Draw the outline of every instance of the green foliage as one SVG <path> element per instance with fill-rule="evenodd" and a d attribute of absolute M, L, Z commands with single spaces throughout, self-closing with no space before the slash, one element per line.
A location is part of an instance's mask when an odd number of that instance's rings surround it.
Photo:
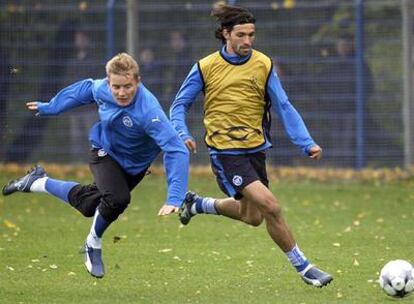
<path fill-rule="evenodd" d="M 317 289 L 304 284 L 266 234 L 265 227 L 251 228 L 241 223 L 215 216 L 196 216 L 187 227 L 180 227 L 176 215 L 160 219 L 156 214 L 164 198 L 165 182 L 163 177 L 149 175 L 133 193 L 133 200 L 127 211 L 106 233 L 104 239 L 104 259 L 107 271 L 106 278 L 95 280 L 86 273 L 81 256 L 78 252 L 89 229 L 91 220 L 83 218 L 73 209 L 44 194 L 16 194 L 9 197 L 0 197 L 0 303 L 290 303 L 388 303 L 392 301 L 379 288 L 377 282 L 378 272 L 386 261 L 397 258 L 412 260 L 413 237 L 414 229 L 412 225 L 414 196 L 410 182 L 385 184 L 369 183 L 362 185 L 350 182 L 324 184 L 304 181 L 300 183 L 275 183 L 272 188 L 282 203 L 285 216 L 301 247 L 311 261 L 334 275 L 335 279 L 327 288 Z M 194 177 L 190 188 L 212 196 L 222 196 L 212 178 Z M 8 174 L 1 174 L 1 184 L 13 177 Z M 410 303 L 413 295 L 399 302 Z"/>

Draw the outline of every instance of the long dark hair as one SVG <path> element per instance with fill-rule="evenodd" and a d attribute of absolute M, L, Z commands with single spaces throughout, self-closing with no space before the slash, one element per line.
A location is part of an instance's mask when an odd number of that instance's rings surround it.
<path fill-rule="evenodd" d="M 252 13 L 246 9 L 241 7 L 226 5 L 221 5 L 214 8 L 211 13 L 211 16 L 215 17 L 217 21 L 220 25 L 215 32 L 215 37 L 225 43 L 226 41 L 222 33 L 225 28 L 229 33 L 235 25 L 250 23 L 255 24 L 256 20 Z"/>

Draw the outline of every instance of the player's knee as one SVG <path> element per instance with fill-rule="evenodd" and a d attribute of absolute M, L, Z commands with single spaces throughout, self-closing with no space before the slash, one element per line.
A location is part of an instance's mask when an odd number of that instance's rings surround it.
<path fill-rule="evenodd" d="M 81 214 L 86 217 L 93 217 L 95 213 L 96 209 L 95 208 L 91 208 L 86 207 L 78 209 Z"/>
<path fill-rule="evenodd" d="M 78 185 L 72 188 L 68 195 L 68 199 L 71 206 L 78 210 L 83 216 L 88 217 L 93 217 L 95 213 L 96 207 L 100 204 L 101 200 L 101 195 L 98 189 L 94 183 L 89 185 Z"/>
<path fill-rule="evenodd" d="M 266 217 L 270 217 L 277 218 L 281 216 L 281 211 L 282 213 L 281 207 L 279 203 L 276 198 L 272 197 L 268 197 L 270 198 L 267 198 L 262 206 L 262 212 L 265 218 Z"/>
<path fill-rule="evenodd" d="M 131 198 L 130 193 L 122 193 L 124 194 L 110 195 L 105 195 L 102 197 L 102 201 L 100 205 L 99 210 L 102 215 L 105 219 L 109 221 L 113 221 L 117 219 L 118 218 L 120 214 L 122 214 L 127 207 L 130 202 Z"/>
<path fill-rule="evenodd" d="M 130 202 L 131 198 L 130 194 L 129 193 L 125 193 L 121 195 L 117 195 L 112 198 L 111 207 L 119 212 L 120 215 L 125 209 L 126 209 Z"/>
<path fill-rule="evenodd" d="M 257 227 L 261 225 L 263 221 L 263 216 L 259 213 L 257 214 L 255 214 L 255 215 L 242 218 L 242 221 L 247 224 L 252 226 Z"/>

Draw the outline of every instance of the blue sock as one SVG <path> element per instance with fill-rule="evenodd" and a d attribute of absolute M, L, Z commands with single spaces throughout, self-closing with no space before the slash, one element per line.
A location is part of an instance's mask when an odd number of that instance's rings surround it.
<path fill-rule="evenodd" d="M 60 199 L 67 203 L 69 200 L 68 195 L 71 189 L 79 184 L 79 183 L 75 182 L 58 180 L 50 178 L 48 178 L 45 185 L 45 188 L 47 192 Z"/>
<path fill-rule="evenodd" d="M 102 248 L 102 236 L 104 232 L 109 226 L 111 222 L 106 221 L 99 212 L 99 211 L 100 210 L 96 209 L 92 225 L 89 234 L 88 234 L 86 242 L 88 246 L 94 248 L 98 248 L 96 249 Z"/>
<path fill-rule="evenodd" d="M 107 221 L 106 221 L 99 212 L 99 211 L 97 208 L 95 215 L 93 225 L 93 229 L 97 237 L 101 238 L 104 232 L 109 226 L 112 223 Z"/>
<path fill-rule="evenodd" d="M 195 210 L 191 210 L 194 211 L 197 213 L 217 214 L 218 214 L 217 210 L 215 208 L 215 204 L 214 206 L 215 200 L 212 198 L 208 197 L 202 198 L 204 197 L 199 197 L 196 199 L 195 206 Z"/>
<path fill-rule="evenodd" d="M 287 252 L 286 253 L 287 256 L 292 265 L 295 267 L 298 272 L 303 271 L 309 264 L 308 260 L 306 258 L 297 245 L 295 245 L 293 249 L 291 251 Z"/>
<path fill-rule="evenodd" d="M 202 207 L 203 202 L 203 198 L 201 197 L 197 197 L 195 204 L 195 208 L 197 213 L 204 213 L 203 206 Z"/>

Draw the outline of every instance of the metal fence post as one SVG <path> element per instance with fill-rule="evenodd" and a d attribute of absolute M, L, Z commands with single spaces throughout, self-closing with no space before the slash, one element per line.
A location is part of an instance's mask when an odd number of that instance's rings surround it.
<path fill-rule="evenodd" d="M 126 49 L 129 54 L 137 59 L 137 51 L 138 39 L 139 39 L 138 35 L 139 31 L 138 26 L 138 0 L 127 0 L 127 4 L 126 8 L 127 12 L 127 21 Z"/>
<path fill-rule="evenodd" d="M 355 58 L 356 72 L 356 109 L 355 107 L 356 115 L 356 168 L 360 169 L 365 166 L 364 127 L 365 113 L 364 109 L 365 105 L 365 93 L 364 56 L 364 5 L 363 0 L 355 0 L 356 8 L 356 36 L 355 40 L 356 46 L 356 54 Z"/>
<path fill-rule="evenodd" d="M 414 117 L 414 105 L 413 98 L 414 96 L 412 87 L 413 85 L 413 71 L 412 73 L 413 65 L 412 59 L 413 45 L 413 21 L 412 10 L 414 9 L 409 0 L 402 0 L 401 6 L 402 18 L 402 46 L 403 50 L 402 54 L 403 60 L 402 59 L 403 69 L 403 92 L 404 96 L 403 99 L 402 114 L 404 133 L 403 140 L 404 138 L 404 167 L 407 168 L 413 164 L 414 160 L 413 154 L 414 152 L 414 130 L 413 132 L 414 125 L 413 121 Z"/>
<path fill-rule="evenodd" d="M 107 10 L 106 27 L 107 47 L 107 57 L 108 61 L 114 54 L 115 50 L 115 45 L 114 38 L 115 34 L 114 11 L 115 0 L 107 0 Z"/>

